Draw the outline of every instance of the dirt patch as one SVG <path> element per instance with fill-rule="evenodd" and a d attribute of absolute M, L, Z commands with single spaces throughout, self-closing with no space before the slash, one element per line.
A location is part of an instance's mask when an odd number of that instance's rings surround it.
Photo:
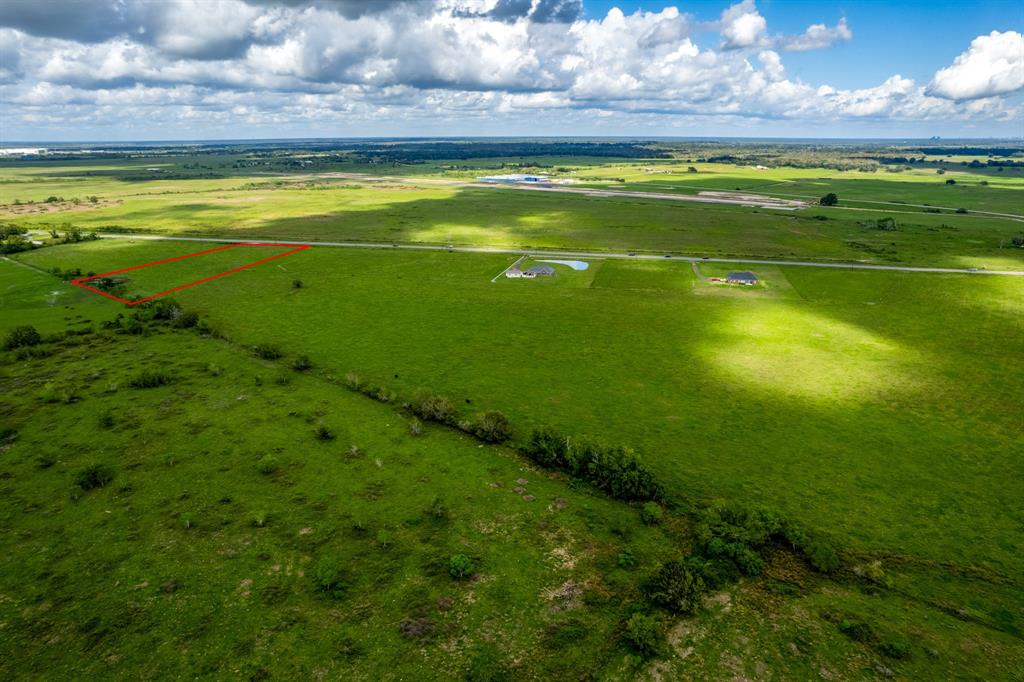
<path fill-rule="evenodd" d="M 557 587 L 545 589 L 542 594 L 545 600 L 552 602 L 550 609 L 553 612 L 559 612 L 569 610 L 578 607 L 582 600 L 582 596 L 584 589 L 582 585 L 572 580 L 568 580 Z"/>
<path fill-rule="evenodd" d="M 806 206 L 806 202 L 793 199 L 785 199 L 762 195 L 731 191 L 701 191 L 697 195 L 726 203 L 737 203 L 743 205 L 754 205 L 769 208 L 800 208 Z"/>
<path fill-rule="evenodd" d="M 68 211 L 86 211 L 107 208 L 121 204 L 122 200 L 101 200 L 95 203 L 85 201 L 78 203 L 68 201 L 48 203 L 44 202 L 0 205 L 0 214 L 15 215 L 45 214 Z"/>

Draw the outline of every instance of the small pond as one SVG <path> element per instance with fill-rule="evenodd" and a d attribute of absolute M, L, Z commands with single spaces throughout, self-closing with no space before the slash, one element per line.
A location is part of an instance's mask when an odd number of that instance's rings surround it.
<path fill-rule="evenodd" d="M 568 266 L 575 270 L 581 271 L 588 269 L 589 265 L 587 262 L 575 260 L 538 260 L 538 262 L 560 264 Z"/>

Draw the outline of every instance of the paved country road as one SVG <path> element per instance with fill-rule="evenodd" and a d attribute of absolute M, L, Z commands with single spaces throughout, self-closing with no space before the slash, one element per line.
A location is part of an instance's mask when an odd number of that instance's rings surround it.
<path fill-rule="evenodd" d="M 491 247 L 453 246 L 418 244 L 398 244 L 350 242 L 259 240 L 252 239 L 246 240 L 224 238 L 180 237 L 155 235 L 99 233 L 102 238 L 121 239 L 224 243 L 271 243 L 292 246 L 309 246 L 396 250 L 444 251 L 580 258 L 604 258 L 670 261 L 778 265 L 808 267 L 929 273 L 1024 276 L 1024 271 L 969 269 L 840 263 L 754 259 L 743 259 L 645 254 L 528 249 Z"/>

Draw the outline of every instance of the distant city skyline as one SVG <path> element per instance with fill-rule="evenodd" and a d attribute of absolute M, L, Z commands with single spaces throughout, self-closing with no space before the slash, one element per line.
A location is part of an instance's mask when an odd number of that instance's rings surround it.
<path fill-rule="evenodd" d="M 1024 2 L 904 2 L 895 7 L 874 2 L 691 1 L 527 0 L 171 0 L 103 0 L 94 2 L 9 0 L 0 5 L 0 143 L 20 142 L 463 136 L 587 136 L 813 138 L 1024 138 Z"/>

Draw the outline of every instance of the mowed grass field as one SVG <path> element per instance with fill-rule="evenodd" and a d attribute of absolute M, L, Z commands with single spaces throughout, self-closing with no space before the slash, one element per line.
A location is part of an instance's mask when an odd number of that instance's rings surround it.
<path fill-rule="evenodd" d="M 930 213 L 924 208 L 897 204 L 815 207 L 793 212 L 670 201 L 544 193 L 459 185 L 466 172 L 437 173 L 411 181 L 324 176 L 243 176 L 212 179 L 119 179 L 116 167 L 42 166 L 6 164 L 0 168 L 0 218 L 28 228 L 49 229 L 69 224 L 88 230 L 133 230 L 181 235 L 232 236 L 243 239 L 346 240 L 627 251 L 638 250 L 705 255 L 1018 269 L 1024 267 L 1024 250 L 1011 247 L 1011 240 L 1024 230 L 1021 220 L 980 214 Z M 884 201 L 931 202 L 939 206 L 1019 212 L 1024 180 L 950 172 L 947 176 L 890 174 L 839 174 L 835 182 L 851 183 L 856 192 L 814 178 L 826 169 L 776 169 L 765 171 L 707 163 L 698 174 L 651 175 L 634 166 L 605 165 L 579 170 L 596 176 L 627 172 L 623 189 L 691 193 L 707 189 L 748 189 L 767 181 L 769 194 L 818 197 L 829 191 Z M 868 222 L 886 216 L 898 219 L 896 231 L 874 230 Z M 20 207 L 13 202 L 42 201 L 51 196 L 67 201 Z M 945 186 L 943 178 L 961 177 L 957 186 Z"/>
<path fill-rule="evenodd" d="M 732 288 L 700 280 L 688 264 L 597 260 L 583 273 L 560 266 L 554 280 L 490 280 L 513 260 L 501 255 L 343 250 L 321 247 L 177 293 L 176 297 L 239 344 L 275 343 L 341 375 L 351 370 L 409 396 L 422 387 L 505 412 L 521 430 L 548 423 L 570 433 L 585 433 L 638 448 L 679 497 L 707 500 L 718 497 L 768 503 L 842 540 L 850 549 L 908 554 L 932 560 L 985 565 L 1012 575 L 1024 570 L 1021 497 L 1022 415 L 1013 397 L 1024 392 L 1024 282 L 1012 277 L 863 272 L 790 267 L 761 267 L 762 287 Z M 42 268 L 108 269 L 196 250 L 201 244 L 106 241 L 23 253 L 17 261 Z M 701 277 L 724 274 L 726 268 L 703 264 Z"/>
<path fill-rule="evenodd" d="M 956 167 L 947 169 L 927 168 L 889 172 L 840 171 L 835 169 L 778 167 L 759 169 L 755 167 L 716 163 L 665 164 L 654 161 L 650 163 L 609 165 L 577 172 L 596 181 L 585 183 L 599 186 L 601 177 L 616 181 L 614 187 L 627 190 L 692 193 L 703 191 L 739 191 L 815 201 L 830 192 L 837 193 L 842 205 L 882 210 L 920 212 L 922 207 L 964 208 L 982 212 L 1004 213 L 1019 216 L 1024 215 L 1024 172 L 1016 168 L 1005 168 L 1001 173 L 991 169 L 978 171 Z M 687 172 L 687 166 L 695 167 L 696 173 Z"/>
<path fill-rule="evenodd" d="M 598 406 L 623 358 L 602 357 L 617 329 L 590 327 L 591 344 L 570 349 L 581 337 L 565 333 L 571 306 L 594 315 L 594 305 L 650 308 L 655 298 L 675 312 L 688 305 L 764 306 L 797 301 L 785 269 L 765 269 L 766 287 L 740 290 L 711 285 L 677 264 L 595 261 L 582 273 L 560 266 L 554 280 L 488 282 L 507 263 L 502 257 L 315 249 L 181 292 L 178 297 L 228 336 L 224 340 L 155 327 L 136 337 L 104 331 L 102 323 L 128 311 L 123 306 L 62 282 L 32 267 L 103 267 L 176 256 L 201 246 L 187 243 L 131 243 L 113 240 L 45 249 L 0 263 L 0 331 L 29 322 L 47 334 L 67 329 L 92 332 L 43 345 L 46 354 L 18 360 L 8 352 L 0 369 L 0 427 L 14 427 L 17 437 L 0 442 L 0 551 L 11 559 L 0 573 L 0 674 L 9 679 L 203 677 L 257 679 L 641 679 L 808 678 L 1009 679 L 1020 666 L 1020 583 L 998 562 L 981 558 L 962 518 L 943 517 L 944 529 L 975 556 L 932 563 L 916 554 L 859 553 L 842 544 L 849 566 L 883 557 L 888 587 L 812 574 L 784 553 L 769 558 L 765 574 L 708 596 L 698 616 L 680 619 L 660 615 L 669 636 L 661 656 L 644 663 L 623 644 L 624 621 L 642 604 L 645 580 L 661 563 L 688 551 L 694 540 L 686 517 L 667 516 L 658 526 L 643 525 L 636 509 L 533 466 L 514 453 L 429 424 L 413 436 L 406 412 L 345 390 L 335 377 L 349 367 L 404 391 L 418 385 L 443 386 L 469 411 L 501 406 L 521 429 L 532 419 L 622 440 L 633 434 L 599 422 L 613 406 Z M 685 479 L 705 493 L 720 482 L 704 475 L 716 462 L 689 445 L 644 453 L 681 496 Z M 838 517 L 845 510 L 799 492 L 814 484 L 797 469 L 773 499 L 795 510 L 802 495 L 815 521 L 846 544 L 853 520 Z M 721 464 L 757 479 L 765 460 L 722 448 L 707 448 Z M 674 412 L 700 392 L 679 383 L 679 395 L 665 394 L 654 405 L 632 405 L 637 424 L 675 400 Z M 642 329 L 631 338 L 638 366 L 654 356 L 647 342 L 658 334 L 679 338 L 679 326 Z M 439 339 L 453 319 L 440 310 L 466 304 L 460 355 Z M 75 482 L 83 470 L 99 463 L 114 477 L 100 489 L 82 490 Z M 458 581 L 448 574 L 448 558 L 458 552 L 473 558 L 473 577 Z M 280 361 L 259 360 L 248 346 L 272 340 L 287 353 Z M 763 422 L 788 416 L 749 399 L 742 407 Z M 459 299 L 416 295 L 429 277 L 440 291 L 469 293 Z M 164 386 L 140 388 L 131 383 L 145 371 L 169 377 Z M 872 640 L 857 640 L 842 630 L 849 623 L 869 624 Z M 643 373 L 621 384 L 621 399 L 635 399 Z M 309 350 L 314 370 L 294 372 L 289 361 Z M 906 530 L 903 518 L 890 517 L 887 543 Z M 462 384 L 463 376 L 491 371 L 496 380 Z M 409 337 L 411 362 L 389 357 Z M 681 363 L 660 356 L 661 373 L 680 372 Z M 830 468 L 808 449 L 807 467 Z M 720 423 L 718 435 L 749 427 Z M 391 281 L 394 295 L 371 295 Z M 321 589 L 325 568 L 335 581 Z M 872 470 L 862 476 L 884 486 Z M 322 424 L 333 438 L 315 436 Z"/>

